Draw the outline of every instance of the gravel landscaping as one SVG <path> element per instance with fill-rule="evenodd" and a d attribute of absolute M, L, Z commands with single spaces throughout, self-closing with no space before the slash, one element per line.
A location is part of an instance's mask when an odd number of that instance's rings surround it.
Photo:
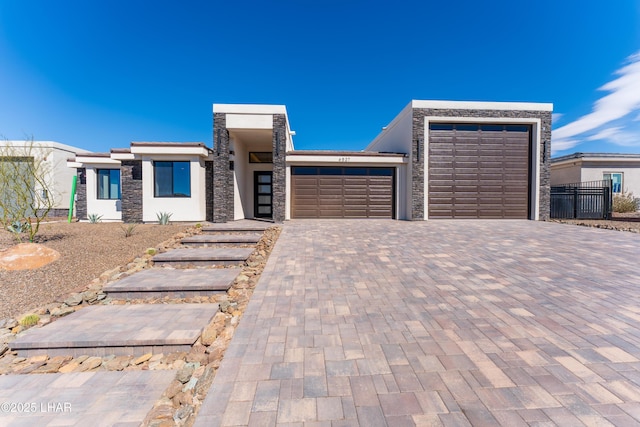
<path fill-rule="evenodd" d="M 94 279 L 106 271 L 128 263 L 145 252 L 147 248 L 157 247 L 162 242 L 189 228 L 186 224 L 176 225 L 139 224 L 130 237 L 126 237 L 121 223 L 79 223 L 56 222 L 42 225 L 36 241 L 61 253 L 59 259 L 43 267 L 34 270 L 0 271 L 0 319 L 14 316 L 59 300 L 64 298 L 70 293 L 86 286 Z M 6 231 L 0 231 L 0 252 L 16 244 L 13 235 Z"/>

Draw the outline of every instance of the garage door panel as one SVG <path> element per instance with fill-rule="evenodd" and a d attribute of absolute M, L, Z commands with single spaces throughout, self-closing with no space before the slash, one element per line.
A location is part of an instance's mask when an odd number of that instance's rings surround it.
<path fill-rule="evenodd" d="M 372 217 L 389 218 L 393 217 L 394 185 L 393 169 L 382 170 L 378 168 L 336 168 L 331 170 L 332 175 L 299 176 L 292 172 L 292 218 L 361 218 Z"/>
<path fill-rule="evenodd" d="M 443 124 L 449 130 L 429 131 L 429 161 L 428 174 L 429 190 L 428 214 L 430 218 L 528 218 L 529 192 L 530 132 L 512 131 L 510 125 Z M 526 131 L 529 126 L 518 126 Z"/>

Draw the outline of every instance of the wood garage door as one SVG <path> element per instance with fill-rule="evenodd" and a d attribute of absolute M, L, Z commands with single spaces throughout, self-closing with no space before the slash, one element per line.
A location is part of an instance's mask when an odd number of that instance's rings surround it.
<path fill-rule="evenodd" d="M 429 188 L 428 218 L 529 218 L 531 126 L 525 125 L 431 124 L 429 132 L 429 167 L 428 172 Z"/>
<path fill-rule="evenodd" d="M 394 218 L 394 168 L 328 167 L 292 167 L 292 202 L 291 209 L 293 218 Z"/>

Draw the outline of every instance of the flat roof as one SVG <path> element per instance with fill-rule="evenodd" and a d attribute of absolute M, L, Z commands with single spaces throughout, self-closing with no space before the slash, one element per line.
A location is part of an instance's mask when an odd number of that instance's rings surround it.
<path fill-rule="evenodd" d="M 349 151 L 327 150 L 296 150 L 287 152 L 287 155 L 319 156 L 343 156 L 358 157 L 356 156 L 367 157 L 375 156 L 384 157 L 404 157 L 407 155 L 403 153 L 372 152 L 362 151 Z"/>
<path fill-rule="evenodd" d="M 458 109 L 481 110 L 499 110 L 538 111 L 553 111 L 553 103 L 547 103 L 512 102 L 496 102 L 474 101 L 455 101 L 433 100 L 412 100 L 410 104 L 412 108 L 439 109 Z"/>
<path fill-rule="evenodd" d="M 578 159 L 609 159 L 614 160 L 618 159 L 633 160 L 640 160 L 640 154 L 620 153 L 587 153 L 577 152 L 572 154 L 562 156 L 551 159 L 551 163 L 563 162 L 564 161 Z"/>
<path fill-rule="evenodd" d="M 208 148 L 204 143 L 200 142 L 131 142 L 131 147 L 201 147 Z"/>
<path fill-rule="evenodd" d="M 257 104 L 213 104 L 213 113 L 249 114 L 287 114 L 285 105 Z"/>

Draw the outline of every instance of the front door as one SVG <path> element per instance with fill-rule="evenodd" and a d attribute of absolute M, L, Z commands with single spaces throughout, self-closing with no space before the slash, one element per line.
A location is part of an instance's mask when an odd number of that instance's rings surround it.
<path fill-rule="evenodd" d="M 272 183 L 272 171 L 256 171 L 254 174 L 254 218 L 272 218 L 272 196 L 273 192 Z"/>

